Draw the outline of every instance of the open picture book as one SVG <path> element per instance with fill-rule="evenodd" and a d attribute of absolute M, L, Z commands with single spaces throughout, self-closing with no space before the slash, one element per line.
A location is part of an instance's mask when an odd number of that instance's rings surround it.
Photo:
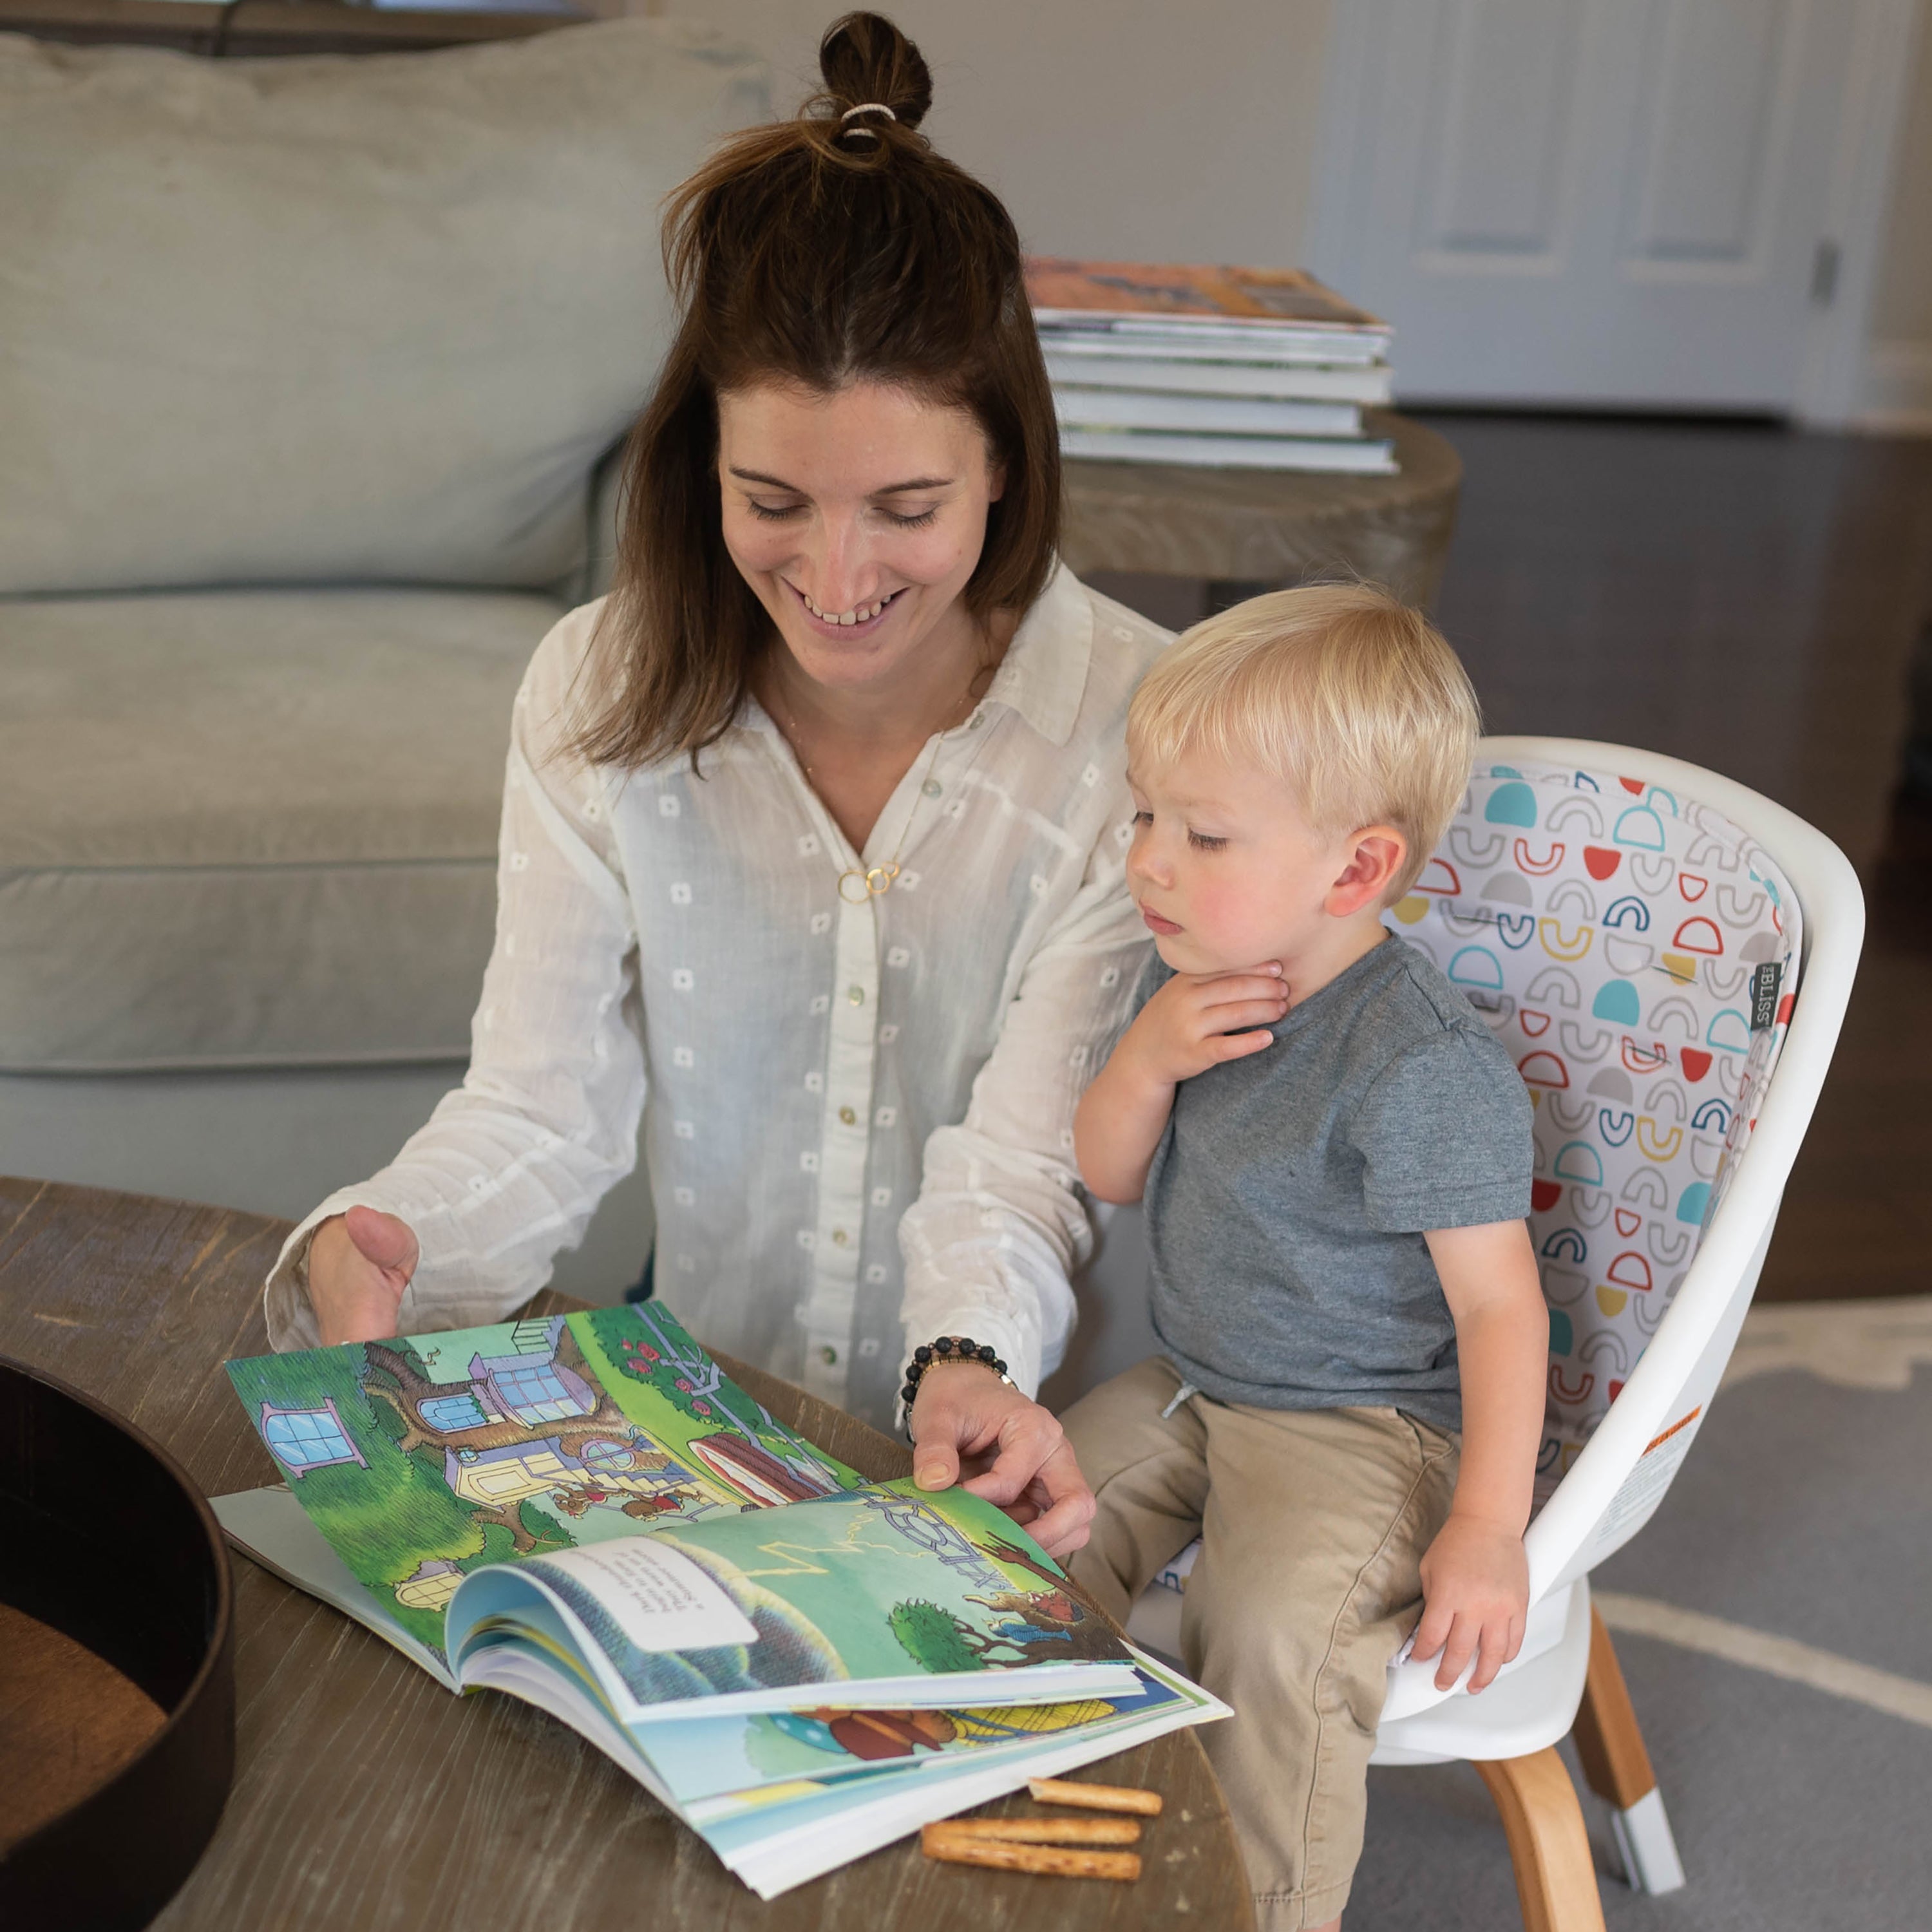
<path fill-rule="evenodd" d="M 584 1735 L 700 1834 L 732 1869 L 768 1898 L 944 1815 L 1226 1710 L 1208 1694 L 1124 1643 L 1047 1555 L 1000 1509 L 964 1491 L 869 1481 L 788 1429 L 728 1377 L 661 1304 L 654 1302 L 406 1339 L 236 1360 L 229 1376 L 285 1482 L 213 1502 L 230 1538 L 264 1566 L 364 1624 L 454 1692 L 496 1688 L 542 1708 Z"/>

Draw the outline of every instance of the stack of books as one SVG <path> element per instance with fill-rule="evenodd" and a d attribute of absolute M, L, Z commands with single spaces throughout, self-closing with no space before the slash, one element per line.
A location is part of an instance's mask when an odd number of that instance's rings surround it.
<path fill-rule="evenodd" d="M 1228 1712 L 1212 1696 L 1123 1640 L 1059 1565 L 1008 1516 L 962 1488 L 926 1493 L 908 1480 L 874 1483 L 778 1421 L 656 1302 L 230 1362 L 230 1380 L 284 1481 L 214 1501 L 228 1537 L 260 1563 L 364 1625 L 453 1693 L 488 1688 L 535 1705 L 577 1731 L 694 1831 L 731 1870 L 767 1899 L 962 1809 Z"/>
<path fill-rule="evenodd" d="M 1364 428 L 1362 408 L 1390 400 L 1390 327 L 1300 271 L 1232 267 L 1136 265 L 1034 257 L 1027 263 L 1028 288 L 1053 388 L 1065 454 L 1110 460 L 1364 473 L 1391 473 L 1396 468 L 1392 442 Z"/>

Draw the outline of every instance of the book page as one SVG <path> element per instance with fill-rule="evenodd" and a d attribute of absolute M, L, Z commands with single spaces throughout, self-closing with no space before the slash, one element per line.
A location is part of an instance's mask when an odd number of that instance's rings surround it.
<path fill-rule="evenodd" d="M 236 1360 L 227 1365 L 231 1382 L 299 1506 L 382 1613 L 446 1666 L 446 1609 L 465 1577 L 482 1568 L 637 1537 L 665 1523 L 686 1525 L 860 1487 L 864 1479 L 790 1430 L 731 1381 L 660 1303 L 652 1302 L 444 1333 Z"/>
<path fill-rule="evenodd" d="M 907 1479 L 766 1510 L 656 1526 L 648 1541 L 683 1558 L 737 1613 L 732 1625 L 716 1616 L 684 1647 L 632 1634 L 614 1575 L 584 1550 L 566 1560 L 536 1555 L 466 1582 L 449 1612 L 448 1647 L 460 1671 L 472 1642 L 521 1627 L 562 1642 L 584 1656 L 616 1713 L 628 1724 L 694 1714 L 779 1708 L 799 1703 L 1025 1703 L 1130 1694 L 1136 1682 L 1124 1642 L 1058 1565 L 997 1507 L 961 1489 L 926 1493 Z"/>
<path fill-rule="evenodd" d="M 442 1659 L 412 1635 L 384 1607 L 380 1598 L 361 1585 L 284 1487 L 273 1487 L 211 1498 L 210 1506 L 229 1540 L 284 1580 L 339 1610 L 400 1651 L 453 1690 L 458 1688 Z"/>
<path fill-rule="evenodd" d="M 580 1549 L 549 1560 L 548 1568 L 571 1577 L 595 1598 L 628 1642 L 644 1652 L 662 1652 L 758 1642 L 760 1634 L 720 1584 L 665 1538 L 646 1536 Z"/>
<path fill-rule="evenodd" d="M 1034 1753 L 1053 1740 L 1103 1735 L 1156 1712 L 1185 1694 L 1144 1669 L 1131 1694 L 1042 1705 L 994 1705 L 926 1708 L 796 1706 L 788 1710 L 719 1718 L 700 1717 L 654 1726 L 647 1734 L 651 1760 L 672 1794 L 698 1818 L 735 1816 L 773 1786 L 821 1789 L 844 1781 L 910 1773 L 967 1757 L 985 1763 L 1012 1754 Z"/>

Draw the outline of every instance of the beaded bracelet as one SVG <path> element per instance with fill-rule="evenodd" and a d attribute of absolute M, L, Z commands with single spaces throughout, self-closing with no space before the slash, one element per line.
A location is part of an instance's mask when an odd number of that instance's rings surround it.
<path fill-rule="evenodd" d="M 1007 1372 L 1007 1365 L 991 1345 L 977 1344 L 969 1337 L 939 1336 L 932 1343 L 916 1347 L 905 1372 L 907 1379 L 901 1393 L 908 1419 L 921 1380 L 932 1366 L 948 1361 L 973 1362 L 987 1366 L 1009 1387 L 1016 1386 Z"/>

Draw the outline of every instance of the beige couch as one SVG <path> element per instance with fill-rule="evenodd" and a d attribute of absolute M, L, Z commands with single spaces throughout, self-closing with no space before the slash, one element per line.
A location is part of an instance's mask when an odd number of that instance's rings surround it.
<path fill-rule="evenodd" d="M 601 586 L 612 505 L 610 451 L 647 388 L 668 327 L 656 232 L 659 200 L 722 130 L 766 116 L 761 64 L 703 28 L 622 20 L 432 55 L 213 62 L 146 50 L 67 48 L 0 35 L 0 1171 L 164 1192 L 288 1214 L 381 1162 L 460 1074 L 493 920 L 495 831 L 510 700 L 525 660 L 554 616 Z M 559 1281 L 609 1293 L 641 1260 L 649 1208 L 633 1183 Z"/>

